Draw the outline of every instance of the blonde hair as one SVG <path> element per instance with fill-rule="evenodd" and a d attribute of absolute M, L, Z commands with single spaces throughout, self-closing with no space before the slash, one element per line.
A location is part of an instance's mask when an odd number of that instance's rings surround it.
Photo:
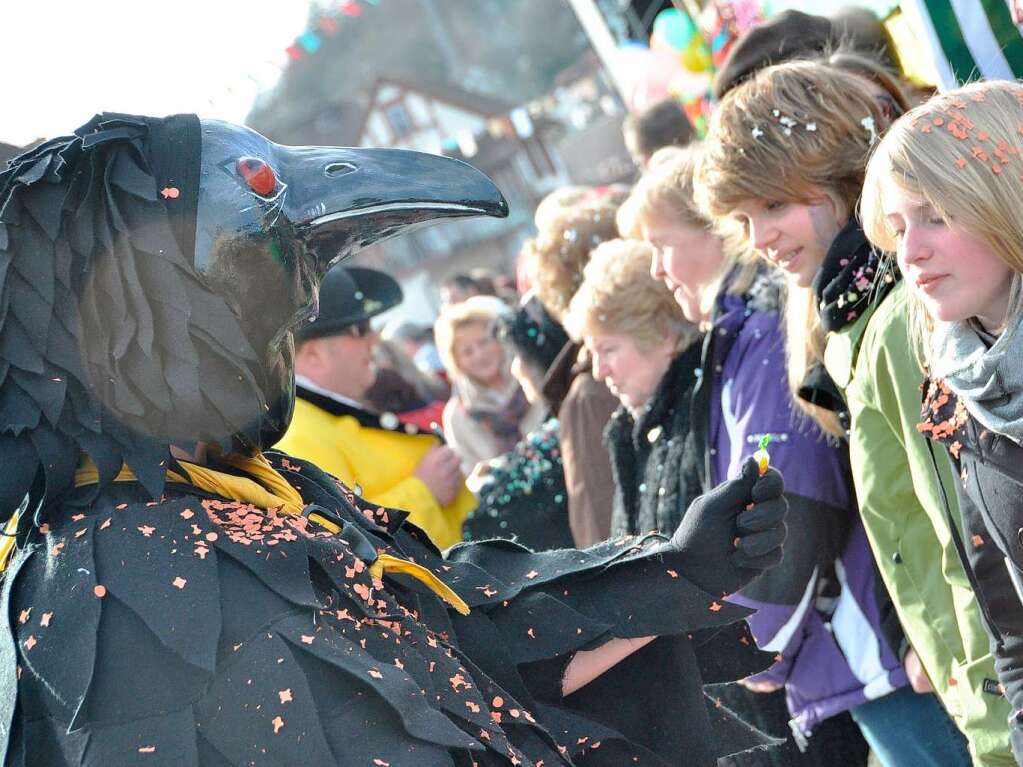
<path fill-rule="evenodd" d="M 496 323 L 501 316 L 512 311 L 500 298 L 492 296 L 473 296 L 460 303 L 446 305 L 442 310 L 434 326 L 434 338 L 438 353 L 445 368 L 452 377 L 464 377 L 466 373 L 460 368 L 455 354 L 456 336 L 458 331 L 467 326 L 475 325 L 488 329 L 496 329 Z"/>
<path fill-rule="evenodd" d="M 653 346 L 669 337 L 675 337 L 679 351 L 692 343 L 699 335 L 697 328 L 687 320 L 671 292 L 664 283 L 651 277 L 649 269 L 653 252 L 651 246 L 644 241 L 619 239 L 603 243 L 594 250 L 584 272 L 584 278 L 564 317 L 564 324 L 568 333 L 577 340 L 594 332 L 630 336 L 641 348 Z"/>
<path fill-rule="evenodd" d="M 570 202 L 550 206 L 545 211 L 537 235 L 524 244 L 522 253 L 532 288 L 543 305 L 557 319 L 564 312 L 583 279 L 583 270 L 593 249 L 601 243 L 618 237 L 615 216 L 618 208 L 625 196 L 625 191 L 613 190 L 600 196 L 570 197 Z"/>
<path fill-rule="evenodd" d="M 980 239 L 1017 274 L 1023 273 L 1023 135 L 1019 132 L 1023 110 L 1023 84 L 1006 81 L 980 82 L 934 97 L 897 120 L 876 149 L 868 164 L 860 211 L 866 235 L 874 245 L 891 254 L 897 249 L 896 235 L 883 210 L 884 181 L 889 181 L 905 192 L 929 204 L 946 221 Z M 928 363 L 931 322 L 922 303 L 910 293 L 911 338 L 923 364 Z"/>
<path fill-rule="evenodd" d="M 764 70 L 728 93 L 713 116 L 701 167 L 697 195 L 700 206 L 708 215 L 724 217 L 748 199 L 809 204 L 824 194 L 829 198 L 840 220 L 853 213 L 861 191 L 869 149 L 887 123 L 884 110 L 864 72 L 849 71 L 852 65 L 868 64 L 847 54 L 832 66 L 808 61 L 790 61 Z M 799 398 L 798 391 L 812 366 L 822 364 L 825 341 L 812 290 L 788 285 L 785 313 L 788 383 L 796 404 L 833 437 L 844 434 L 836 414 Z M 749 245 L 748 232 L 739 234 Z"/>
<path fill-rule="evenodd" d="M 696 141 L 684 147 L 667 147 L 657 151 L 651 158 L 647 170 L 618 210 L 617 219 L 619 233 L 625 238 L 643 239 L 643 228 L 656 219 L 667 220 L 695 228 L 715 229 L 712 220 L 703 213 L 695 201 L 694 182 L 703 143 Z M 709 310 L 724 281 L 740 263 L 743 267 L 728 287 L 729 292 L 742 293 L 750 288 L 758 266 L 751 258 L 743 258 L 744 247 L 728 232 L 714 231 L 722 240 L 723 261 L 717 279 L 706 291 L 703 309 Z"/>

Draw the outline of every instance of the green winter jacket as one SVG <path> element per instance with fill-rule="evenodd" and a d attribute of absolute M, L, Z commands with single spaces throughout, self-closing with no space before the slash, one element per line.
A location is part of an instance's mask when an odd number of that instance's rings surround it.
<path fill-rule="evenodd" d="M 879 567 L 908 640 L 917 653 L 939 697 L 968 740 L 976 765 L 1016 765 L 1010 751 L 1008 728 L 1009 704 L 997 691 L 993 660 L 979 607 L 952 540 L 941 490 L 926 440 L 915 428 L 920 419 L 922 372 L 912 353 L 908 332 L 906 288 L 900 283 L 879 305 L 842 330 L 828 335 L 824 364 L 837 385 L 844 390 L 851 418 L 850 459 L 863 521 Z M 942 482 L 946 488 L 953 519 L 959 520 L 949 459 L 940 446 L 935 446 Z"/>

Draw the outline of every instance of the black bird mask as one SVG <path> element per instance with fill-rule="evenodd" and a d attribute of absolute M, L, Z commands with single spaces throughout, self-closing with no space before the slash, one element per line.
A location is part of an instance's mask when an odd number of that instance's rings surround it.
<path fill-rule="evenodd" d="M 154 497 L 162 490 L 171 445 L 219 444 L 224 451 L 273 445 L 289 424 L 293 407 L 293 329 L 315 313 L 317 286 L 330 264 L 369 244 L 439 219 L 479 215 L 506 216 L 507 204 L 492 182 L 473 168 L 456 160 L 401 150 L 279 146 L 247 128 L 185 115 L 162 119 L 102 113 L 70 136 L 54 139 L 13 160 L 0 179 L 0 519 L 9 516 L 29 494 L 28 517 L 40 524 L 39 509 L 71 487 L 82 452 L 98 466 L 101 488 L 127 464 Z"/>

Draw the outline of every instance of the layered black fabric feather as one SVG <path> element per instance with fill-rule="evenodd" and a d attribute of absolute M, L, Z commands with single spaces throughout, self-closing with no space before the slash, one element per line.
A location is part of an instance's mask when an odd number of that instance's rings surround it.
<path fill-rule="evenodd" d="M 699 678 L 717 679 L 721 657 L 728 657 L 733 675 L 763 668 L 765 660 L 736 622 L 747 611 L 721 602 L 671 572 L 671 558 L 636 540 L 604 544 L 588 550 L 532 553 L 506 540 L 460 546 L 444 560 L 421 531 L 404 523 L 405 513 L 371 506 L 310 464 L 270 453 L 271 461 L 304 496 L 343 526 L 338 536 L 306 521 L 170 484 L 163 502 L 149 502 L 137 483 L 112 483 L 80 513 L 65 513 L 18 551 L 1 594 L 8 629 L 0 642 L 0 734 L 6 735 L 6 765 L 286 765 L 388 765 L 392 767 L 503 765 L 656 766 L 713 764 L 717 756 L 768 742 L 702 695 Z M 649 632 L 668 634 L 566 700 L 559 691 L 561 673 L 574 651 Z M 366 563 L 380 551 L 411 559 L 433 571 L 474 607 L 467 617 L 452 612 L 419 582 L 398 575 L 375 581 Z"/>
<path fill-rule="evenodd" d="M 144 150 L 148 123 L 128 116 L 100 115 L 70 136 L 52 140 L 14 160 L 0 176 L 0 467 L 0 519 L 9 517 L 29 492 L 32 512 L 70 489 L 80 453 L 87 453 L 100 470 L 100 489 L 127 463 L 154 498 L 162 491 L 170 443 L 215 442 L 230 450 L 233 434 L 258 436 L 258 421 L 266 406 L 257 356 L 225 301 L 205 287 L 191 264 L 192 255 L 180 252 Z"/>

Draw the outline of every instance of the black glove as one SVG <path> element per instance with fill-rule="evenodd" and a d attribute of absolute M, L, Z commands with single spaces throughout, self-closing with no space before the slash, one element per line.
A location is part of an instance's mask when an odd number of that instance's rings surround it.
<path fill-rule="evenodd" d="M 781 561 L 786 531 L 784 520 L 789 505 L 783 496 L 784 484 L 781 474 L 772 468 L 760 477 L 756 461 L 750 459 L 743 465 L 739 478 L 725 482 L 693 501 L 671 539 L 669 546 L 677 555 L 684 576 L 709 593 L 722 596 L 734 593 L 765 570 Z"/>

